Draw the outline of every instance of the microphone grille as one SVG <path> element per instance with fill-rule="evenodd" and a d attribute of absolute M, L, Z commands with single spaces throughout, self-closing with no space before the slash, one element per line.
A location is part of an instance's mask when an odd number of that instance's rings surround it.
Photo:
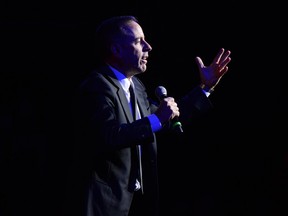
<path fill-rule="evenodd" d="M 167 96 L 167 92 L 166 88 L 162 86 L 158 86 L 155 90 L 155 93 L 158 98 L 158 99 L 162 99 L 166 97 Z"/>

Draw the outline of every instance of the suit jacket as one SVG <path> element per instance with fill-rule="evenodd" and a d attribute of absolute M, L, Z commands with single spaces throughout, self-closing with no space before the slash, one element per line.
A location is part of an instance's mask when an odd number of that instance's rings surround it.
<path fill-rule="evenodd" d="M 152 132 L 150 124 L 147 116 L 156 111 L 157 105 L 149 100 L 146 90 L 142 82 L 134 75 L 133 80 L 135 93 L 142 118 L 133 122 L 133 118 L 124 91 L 113 73 L 108 66 L 104 66 L 95 71 L 90 73 L 80 86 L 78 93 L 78 109 L 79 117 L 78 125 L 79 130 L 78 143 L 84 156 L 87 175 L 87 211 L 86 215 L 93 216 L 127 216 L 130 208 L 134 192 L 133 190 L 134 180 L 132 176 L 133 167 L 132 158 L 132 149 L 139 143 L 142 147 L 142 162 L 143 174 L 144 198 L 147 202 L 147 209 L 152 210 L 148 216 L 157 215 L 158 209 L 158 179 L 156 135 Z M 202 91 L 200 87 L 196 87 L 183 98 L 177 102 L 182 116 L 179 120 L 185 124 L 187 119 L 211 108 L 211 103 Z"/>

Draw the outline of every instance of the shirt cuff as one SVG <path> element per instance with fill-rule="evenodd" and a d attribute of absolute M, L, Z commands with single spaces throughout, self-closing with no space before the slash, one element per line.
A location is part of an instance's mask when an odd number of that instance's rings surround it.
<path fill-rule="evenodd" d="M 202 89 L 202 90 L 205 94 L 208 98 L 211 93 L 206 91 Z"/>
<path fill-rule="evenodd" d="M 148 116 L 149 122 L 150 120 L 151 127 L 153 132 L 155 132 L 159 131 L 162 127 L 162 125 L 160 121 L 156 115 L 154 114 L 152 114 Z"/>

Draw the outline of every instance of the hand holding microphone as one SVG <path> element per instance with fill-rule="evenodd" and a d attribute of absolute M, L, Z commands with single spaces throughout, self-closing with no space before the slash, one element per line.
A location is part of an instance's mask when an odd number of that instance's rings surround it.
<path fill-rule="evenodd" d="M 157 97 L 160 101 L 160 105 L 158 109 L 155 114 L 157 115 L 161 122 L 162 124 L 171 120 L 171 126 L 172 130 L 178 133 L 183 133 L 182 125 L 180 121 L 179 123 L 178 117 L 180 113 L 179 114 L 179 109 L 176 102 L 175 103 L 174 98 L 170 97 L 167 96 L 167 90 L 162 86 L 158 86 L 155 91 L 155 93 Z"/>

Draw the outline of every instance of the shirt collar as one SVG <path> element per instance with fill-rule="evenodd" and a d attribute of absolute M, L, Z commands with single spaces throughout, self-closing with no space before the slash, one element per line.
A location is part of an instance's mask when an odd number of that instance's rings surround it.
<path fill-rule="evenodd" d="M 125 92 L 129 92 L 130 82 L 128 78 L 123 75 L 123 74 L 113 67 L 109 65 L 108 65 L 110 68 L 114 73 L 117 79 Z"/>

